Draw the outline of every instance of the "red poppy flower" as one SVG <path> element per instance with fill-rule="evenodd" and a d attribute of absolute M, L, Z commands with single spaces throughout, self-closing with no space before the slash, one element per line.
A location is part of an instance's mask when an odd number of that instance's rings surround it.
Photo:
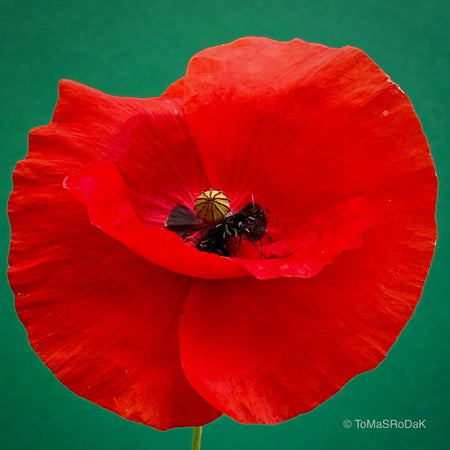
<path fill-rule="evenodd" d="M 336 49 L 297 40 L 282 43 L 263 38 L 248 38 L 204 50 L 191 59 L 185 77 L 171 86 L 160 98 L 139 99 L 113 97 L 71 81 L 61 81 L 59 99 L 51 124 L 31 130 L 29 156 L 17 165 L 10 205 L 12 232 L 9 278 L 16 296 L 17 311 L 29 334 L 31 345 L 54 374 L 74 392 L 127 418 L 162 429 L 208 423 L 223 413 L 243 423 L 276 423 L 310 410 L 338 391 L 351 377 L 378 366 L 411 316 L 421 292 L 435 246 L 436 177 L 427 142 L 408 98 L 364 52 L 352 47 Z M 230 200 L 216 219 L 194 214 L 194 205 L 203 202 L 210 188 L 223 192 L 220 198 Z M 190 218 L 180 229 L 169 226 L 175 214 Z"/>

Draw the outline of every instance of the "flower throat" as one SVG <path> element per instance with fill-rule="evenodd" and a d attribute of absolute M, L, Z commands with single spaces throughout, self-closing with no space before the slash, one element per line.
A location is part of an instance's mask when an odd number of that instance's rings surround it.
<path fill-rule="evenodd" d="M 252 201 L 235 213 L 231 212 L 230 201 L 223 192 L 211 189 L 202 193 L 195 200 L 194 212 L 185 206 L 179 205 L 172 210 L 166 222 L 166 228 L 182 237 L 186 241 L 192 241 L 198 250 L 223 256 L 233 256 L 244 238 L 254 244 L 261 256 L 263 256 L 262 245 L 262 240 L 267 230 L 267 220 L 265 212 L 260 206 Z M 256 246 L 259 240 L 260 246 Z"/>

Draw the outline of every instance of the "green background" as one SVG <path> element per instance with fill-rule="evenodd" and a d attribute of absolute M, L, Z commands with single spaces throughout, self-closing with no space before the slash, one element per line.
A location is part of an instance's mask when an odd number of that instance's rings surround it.
<path fill-rule="evenodd" d="M 15 314 L 12 295 L 5 275 L 9 236 L 6 205 L 11 187 L 10 176 L 16 161 L 26 155 L 28 129 L 49 122 L 56 101 L 58 79 L 70 78 L 115 95 L 146 97 L 159 95 L 169 83 L 182 76 L 190 57 L 199 50 L 247 35 L 260 35 L 282 40 L 298 37 L 332 46 L 354 45 L 366 51 L 412 99 L 430 143 L 440 179 L 438 218 L 440 236 L 435 257 L 422 300 L 408 325 L 384 362 L 375 370 L 355 378 L 338 394 L 312 412 L 277 426 L 243 426 L 225 417 L 204 428 L 203 450 L 260 449 L 447 449 L 449 418 L 448 308 L 449 228 L 449 170 L 447 116 L 449 95 L 448 28 L 449 11 L 445 1 L 364 1 L 282 0 L 276 1 L 236 0 L 221 1 L 153 0 L 139 1 L 127 0 L 5 1 L 0 2 L 0 159 L 0 308 L 0 419 L 1 449 L 189 449 L 191 429 L 178 429 L 163 433 L 125 420 L 74 395 L 56 380 L 29 347 L 25 331 Z M 426 418 L 427 430 L 370 430 L 344 429 L 343 419 Z"/>

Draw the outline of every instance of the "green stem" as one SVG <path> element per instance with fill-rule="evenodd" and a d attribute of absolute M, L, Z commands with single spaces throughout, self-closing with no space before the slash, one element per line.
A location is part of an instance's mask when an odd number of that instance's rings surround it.
<path fill-rule="evenodd" d="M 201 444 L 202 427 L 200 426 L 196 426 L 194 427 L 193 428 L 193 433 L 192 446 L 192 450 L 200 450 Z"/>

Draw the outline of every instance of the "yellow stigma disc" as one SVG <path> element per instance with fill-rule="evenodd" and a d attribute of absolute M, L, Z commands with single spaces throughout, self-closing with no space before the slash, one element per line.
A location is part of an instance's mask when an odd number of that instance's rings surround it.
<path fill-rule="evenodd" d="M 199 218 L 208 225 L 214 225 L 223 221 L 230 210 L 230 201 L 222 191 L 218 191 L 211 188 L 209 191 L 203 192 L 195 199 L 195 203 L 194 210 Z"/>

